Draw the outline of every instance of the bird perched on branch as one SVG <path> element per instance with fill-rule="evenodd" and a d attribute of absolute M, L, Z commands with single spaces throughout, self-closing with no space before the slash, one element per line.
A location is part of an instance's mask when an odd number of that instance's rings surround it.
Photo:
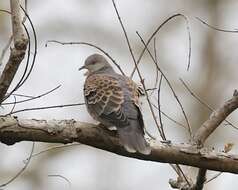
<path fill-rule="evenodd" d="M 84 86 L 84 93 L 85 101 L 88 111 L 93 118 L 98 121 L 105 126 L 109 128 L 110 127 L 115 126 L 118 132 L 119 136 L 120 143 L 124 146 L 127 151 L 133 153 L 138 151 L 143 154 L 150 154 L 151 150 L 149 145 L 146 141 L 144 137 L 144 124 L 141 112 L 139 108 L 139 94 L 137 85 L 129 78 L 116 73 L 112 67 L 108 62 L 102 55 L 98 54 L 93 54 L 87 58 L 83 66 L 78 70 L 85 69 L 89 70 L 86 72 L 87 77 Z"/>

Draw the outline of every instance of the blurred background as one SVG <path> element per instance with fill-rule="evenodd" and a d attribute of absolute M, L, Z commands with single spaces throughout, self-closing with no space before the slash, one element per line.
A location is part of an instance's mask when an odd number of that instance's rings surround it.
<path fill-rule="evenodd" d="M 198 1 L 180 0 L 153 0 L 149 1 L 139 0 L 121 0 L 116 2 L 137 59 L 143 47 L 135 32 L 139 31 L 144 39 L 148 39 L 154 30 L 167 18 L 176 13 L 185 14 L 189 20 L 192 43 L 191 70 L 186 71 L 188 59 L 188 36 L 185 21 L 180 17 L 170 21 L 159 33 L 156 37 L 156 48 L 160 66 L 172 84 L 182 103 L 194 132 L 208 118 L 210 111 L 202 105 L 184 88 L 178 78 L 182 78 L 189 84 L 190 88 L 212 107 L 216 108 L 232 96 L 233 90 L 237 88 L 238 74 L 238 56 L 237 51 L 238 37 L 237 33 L 224 33 L 212 30 L 194 18 L 199 17 L 214 26 L 225 29 L 233 29 L 238 28 L 237 10 L 238 0 L 202 0 Z M 70 41 L 75 42 L 80 41 L 89 42 L 99 46 L 108 52 L 120 65 L 128 76 L 133 68 L 133 63 L 124 37 L 116 15 L 110 0 L 50 0 L 34 1 L 28 0 L 28 12 L 34 24 L 37 34 L 38 46 L 36 62 L 32 73 L 27 81 L 16 93 L 34 96 L 41 94 L 57 86 L 62 85 L 58 90 L 42 98 L 25 103 L 16 105 L 15 110 L 27 108 L 83 102 L 83 91 L 84 75 L 77 70 L 83 63 L 86 57 L 98 51 L 90 47 L 84 46 L 63 46 L 56 44 L 50 44 L 45 48 L 46 40 Z M 4 189 L 13 190 L 69 189 L 100 190 L 124 190 L 135 189 L 140 190 L 147 189 L 154 190 L 161 189 L 166 190 L 171 189 L 168 183 L 169 178 L 176 179 L 176 174 L 168 164 L 156 163 L 127 158 L 83 145 L 70 147 L 53 150 L 32 158 L 26 172 Z M 23 162 L 30 154 L 32 142 L 22 142 L 12 146 L 0 145 L 0 184 L 4 183 L 13 176 L 24 166 Z M 84 105 L 74 107 L 23 112 L 16 114 L 19 118 L 52 119 L 72 119 L 88 122 L 94 122 L 87 112 Z M 231 152 L 238 154 L 236 143 L 238 131 L 231 127 L 223 124 L 219 129 L 215 131 L 207 141 L 206 145 L 221 151 L 226 143 L 234 143 L 235 145 Z M 161 109 L 176 121 L 185 124 L 184 117 L 167 84 L 163 81 L 161 96 Z M 162 117 L 167 138 L 176 143 L 188 142 L 188 131 L 163 116 Z M 214 189 L 221 190 L 226 188 L 233 189 L 238 186 L 237 175 L 223 173 L 220 177 L 207 184 L 204 189 Z M 155 67 L 146 53 L 140 66 L 147 88 L 153 88 L 156 76 Z M 0 12 L 0 52 L 4 47 L 11 34 L 11 24 L 9 15 Z M 159 135 L 150 113 L 146 100 L 142 98 L 142 107 L 147 130 L 160 140 Z M 35 153 L 57 145 L 43 143 L 36 143 Z M 236 110 L 229 118 L 232 123 L 238 126 L 238 114 Z M 193 177 L 196 173 L 196 169 L 189 167 L 184 167 L 186 174 Z M 16 84 L 22 74 L 24 67 L 24 62 L 18 72 L 12 85 Z M 9 10 L 9 1 L 4 0 L 0 2 L 0 9 Z M 12 108 L 6 106 L 0 109 L 1 114 L 7 113 Z M 61 177 L 53 177 L 48 175 L 60 175 L 70 180 L 71 186 Z M 152 101 L 156 104 L 157 92 L 150 97 Z M 4 64 L 8 60 L 9 51 L 4 57 Z M 208 172 L 208 178 L 212 176 L 218 172 Z M 139 77 L 135 75 L 134 80 L 139 83 Z M 10 98 L 6 102 L 15 101 Z M 5 64 L 0 67 L 1 72 Z M 153 52 L 153 44 L 150 47 Z"/>

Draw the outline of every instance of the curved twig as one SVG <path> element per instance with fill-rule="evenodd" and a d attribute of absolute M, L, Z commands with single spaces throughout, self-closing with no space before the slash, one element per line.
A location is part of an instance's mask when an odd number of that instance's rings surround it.
<path fill-rule="evenodd" d="M 49 42 L 50 43 L 57 43 L 63 45 L 86 45 L 92 47 L 93 47 L 100 51 L 110 59 L 113 63 L 119 70 L 122 74 L 122 75 L 126 75 L 125 74 L 121 68 L 119 64 L 117 64 L 115 60 L 104 50 L 98 46 L 95 45 L 87 42 L 63 42 L 55 40 L 48 40 L 45 45 L 47 48 Z"/>
<path fill-rule="evenodd" d="M 185 19 L 187 25 L 188 20 L 186 16 L 182 14 L 178 13 L 179 14 L 175 14 L 166 19 L 162 24 L 158 26 L 154 32 L 152 34 L 148 40 L 145 44 L 145 46 L 140 54 L 140 55 L 137 61 L 137 64 L 138 66 L 148 46 L 151 41 L 164 25 L 174 18 L 179 17 L 183 17 Z M 190 32 L 188 24 L 187 26 L 187 30 L 189 31 L 189 48 L 188 65 L 187 70 L 189 69 L 191 56 L 191 37 Z M 136 70 L 136 68 L 134 68 L 130 76 L 132 78 Z"/>
<path fill-rule="evenodd" d="M 34 143 L 33 141 L 31 151 L 28 159 L 27 160 L 27 161 L 22 169 L 13 177 L 5 183 L 4 184 L 0 184 L 0 187 L 4 187 L 8 185 L 18 178 L 26 169 L 28 166 L 31 160 L 32 155 L 34 150 L 35 145 L 35 141 Z"/>
<path fill-rule="evenodd" d="M 69 179 L 68 179 L 62 175 L 56 174 L 50 174 L 52 175 L 48 175 L 48 177 L 55 177 L 60 178 L 67 182 L 67 183 L 70 189 L 71 186 L 71 183 Z"/>
<path fill-rule="evenodd" d="M 138 32 L 136 32 L 140 39 L 143 44 L 148 52 L 152 60 L 155 64 L 157 68 L 160 72 L 166 81 L 169 86 L 169 87 L 171 90 L 175 98 L 178 103 L 183 114 L 186 122 L 187 124 L 188 131 L 191 139 L 192 135 L 193 137 L 192 133 L 192 129 L 189 123 L 188 117 L 187 116 L 184 110 L 183 106 L 174 90 L 170 82 L 166 76 L 163 72 L 159 67 L 155 60 L 154 59 L 153 55 L 151 53 L 145 43 L 143 39 Z"/>
<path fill-rule="evenodd" d="M 67 107 L 71 107 L 81 105 L 85 105 L 85 103 L 74 103 L 76 104 L 71 104 L 59 105 L 49 106 L 41 107 L 29 108 L 18 110 L 12 112 L 11 114 L 14 114 L 21 112 L 29 111 L 33 111 L 47 109 L 62 108 Z M 4 115 L 6 116 L 11 115 L 9 114 Z"/>
<path fill-rule="evenodd" d="M 238 33 L 238 29 L 231 30 L 223 29 L 216 27 L 213 26 L 204 21 L 198 17 L 194 17 L 203 24 L 214 30 L 222 32 L 231 33 Z"/>
<path fill-rule="evenodd" d="M 2 105 L 6 105 L 17 104 L 26 102 L 40 98 L 49 94 L 53 92 L 62 86 L 60 85 L 58 85 L 58 86 L 50 90 L 45 92 L 45 93 L 35 96 L 27 96 L 28 99 L 14 102 L 10 102 L 2 103 Z M 16 96 L 15 94 L 14 96 Z M 25 95 L 24 97 L 26 97 Z"/>
<path fill-rule="evenodd" d="M 191 95 L 193 97 L 200 103 L 204 106 L 211 111 L 214 111 L 214 108 L 213 108 L 200 98 L 199 95 L 198 95 L 193 91 L 191 89 L 185 82 L 181 77 L 180 79 L 179 79 L 185 88 Z M 233 124 L 228 120 L 226 118 L 225 122 L 232 127 L 237 130 L 238 130 L 238 127 Z"/>

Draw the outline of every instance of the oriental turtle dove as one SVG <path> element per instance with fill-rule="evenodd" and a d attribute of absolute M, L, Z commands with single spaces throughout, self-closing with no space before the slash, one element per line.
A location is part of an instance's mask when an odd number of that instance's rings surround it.
<path fill-rule="evenodd" d="M 87 76 L 84 86 L 84 94 L 86 106 L 88 111 L 93 118 L 101 123 L 105 126 L 109 128 L 110 127 L 115 126 L 118 132 L 119 136 L 120 143 L 124 146 L 127 151 L 133 153 L 138 151 L 143 154 L 150 154 L 151 150 L 150 146 L 146 141 L 144 137 L 144 124 L 141 112 L 139 108 L 139 95 L 138 86 L 129 78 L 116 73 L 112 67 L 105 58 L 101 55 L 97 54 L 93 54 L 87 58 L 83 66 L 79 70 L 84 69 L 88 70 L 86 74 Z"/>

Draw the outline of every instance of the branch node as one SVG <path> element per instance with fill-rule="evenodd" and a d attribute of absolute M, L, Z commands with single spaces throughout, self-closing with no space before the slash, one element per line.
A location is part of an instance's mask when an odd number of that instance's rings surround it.
<path fill-rule="evenodd" d="M 14 42 L 14 47 L 18 50 L 26 50 L 28 42 L 28 39 L 26 38 L 24 34 L 22 34 L 22 38 L 18 39 Z"/>

